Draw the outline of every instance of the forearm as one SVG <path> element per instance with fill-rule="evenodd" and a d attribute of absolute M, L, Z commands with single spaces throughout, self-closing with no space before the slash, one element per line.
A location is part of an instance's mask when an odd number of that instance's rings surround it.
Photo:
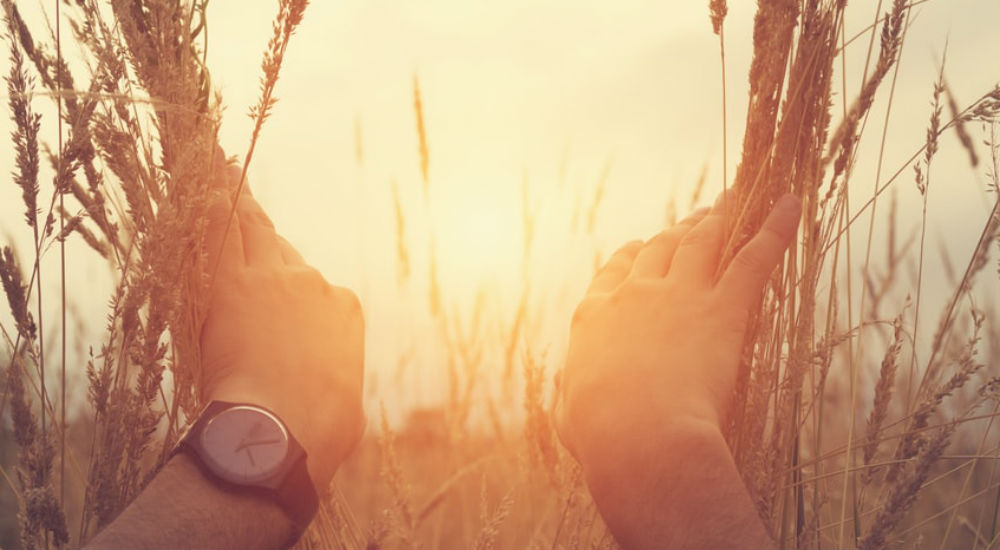
<path fill-rule="evenodd" d="M 584 471 L 594 499 L 610 530 L 624 548 L 774 548 L 774 543 L 767 534 L 738 472 L 729 450 L 719 430 L 708 423 L 674 423 L 654 429 L 659 433 L 645 433 L 642 441 L 628 442 L 636 452 L 627 455 L 608 455 L 606 463 Z"/>
<path fill-rule="evenodd" d="M 276 548 L 288 545 L 292 529 L 291 522 L 278 505 L 260 496 L 228 491 L 217 486 L 204 476 L 192 458 L 182 452 L 170 460 L 145 489 L 115 520 L 89 542 L 85 548 L 233 548 Z"/>

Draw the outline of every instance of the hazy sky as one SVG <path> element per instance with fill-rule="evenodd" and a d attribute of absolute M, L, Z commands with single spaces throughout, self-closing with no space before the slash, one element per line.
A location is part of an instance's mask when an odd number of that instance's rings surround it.
<path fill-rule="evenodd" d="M 566 229 L 577 201 L 589 202 L 605 165 L 611 165 L 606 196 L 597 218 L 597 246 L 605 253 L 627 239 L 648 237 L 662 226 L 667 199 L 674 194 L 683 215 L 694 181 L 707 163 L 710 196 L 721 187 L 722 150 L 718 45 L 707 16 L 707 2 L 617 0 L 604 2 L 427 0 L 419 2 L 369 0 L 352 2 L 314 1 L 289 49 L 278 89 L 280 103 L 265 127 L 250 172 L 251 186 L 280 229 L 331 280 L 361 293 L 369 325 L 370 369 L 391 373 L 397 351 L 411 346 L 424 325 L 419 310 L 425 279 L 428 223 L 435 229 L 446 300 L 467 309 L 477 289 L 488 283 L 495 305 L 509 311 L 517 296 L 521 255 L 521 188 L 524 180 L 541 227 L 533 270 L 536 293 L 547 297 L 555 358 L 565 319 L 589 276 L 594 253 L 588 240 L 569 237 Z M 917 7 L 908 36 L 888 136 L 884 174 L 892 173 L 922 142 L 930 111 L 929 102 L 941 55 L 948 43 L 947 77 L 960 102 L 969 102 L 1000 80 L 1000 3 L 995 0 L 934 0 Z M 208 65 L 227 106 L 221 141 L 229 154 L 244 154 L 251 124 L 244 112 L 256 100 L 260 58 L 269 35 L 276 2 L 217 0 L 210 5 Z M 970 170 L 950 134 L 936 163 L 929 217 L 933 252 L 941 239 L 958 259 L 965 259 L 987 213 L 984 178 Z M 726 21 L 729 119 L 729 174 L 733 174 L 741 143 L 754 2 L 735 0 Z M 84 326 L 102 327 L 109 284 L 106 267 L 74 247 L 70 291 Z M 395 233 L 390 182 L 396 179 L 409 222 L 416 288 L 409 299 L 396 288 Z M 412 89 L 413 74 L 419 75 L 430 148 L 431 217 L 421 195 Z M 20 197 L 13 185 L 0 185 L 0 235 L 9 232 L 25 253 L 30 239 L 21 221 Z M 919 217 L 919 196 L 908 172 L 898 186 L 905 228 L 910 229 Z M 847 96 L 857 93 L 868 35 L 848 48 Z M 854 2 L 847 23 L 848 37 L 869 24 L 875 13 L 875 2 Z M 861 155 L 855 180 L 860 196 L 870 192 L 875 176 L 873 156 Z M 886 111 L 883 93 L 873 111 L 868 152 L 876 141 Z M 936 253 L 931 254 L 928 285 L 942 287 Z M 19 3 L 38 28 L 40 13 L 34 0 Z M 0 147 L 0 166 L 11 166 L 11 147 Z M 362 138 L 363 164 L 355 162 L 357 128 Z M 82 336 L 84 345 L 97 345 L 99 333 Z M 9 135 L 9 119 L 0 120 L 0 135 Z"/>

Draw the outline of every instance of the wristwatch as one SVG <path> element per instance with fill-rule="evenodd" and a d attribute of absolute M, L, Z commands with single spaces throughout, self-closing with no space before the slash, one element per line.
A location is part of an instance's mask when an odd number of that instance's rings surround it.
<path fill-rule="evenodd" d="M 299 538 L 314 517 L 318 508 L 318 496 L 307 469 L 305 451 L 278 416 L 267 409 L 253 404 L 212 401 L 203 411 L 181 440 L 174 452 L 187 452 L 195 461 L 206 476 L 224 489 L 259 495 L 278 503 L 293 523 L 293 542 Z"/>

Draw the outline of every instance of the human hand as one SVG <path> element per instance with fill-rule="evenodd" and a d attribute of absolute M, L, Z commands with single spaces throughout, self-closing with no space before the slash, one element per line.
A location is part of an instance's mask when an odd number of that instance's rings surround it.
<path fill-rule="evenodd" d="M 206 241 L 209 276 L 215 273 L 208 312 L 201 334 L 203 395 L 206 401 L 217 400 L 257 404 L 277 413 L 306 450 L 308 471 L 321 495 L 340 464 L 359 441 L 365 425 L 362 402 L 364 343 L 364 324 L 359 300 L 350 290 L 330 285 L 318 271 L 306 264 L 298 252 L 276 232 L 272 222 L 245 186 L 237 202 L 236 213 L 225 237 L 232 206 L 231 196 L 239 182 L 241 169 L 231 166 L 224 170 L 228 188 L 210 210 Z"/>
<path fill-rule="evenodd" d="M 761 291 L 795 235 L 801 211 L 798 199 L 791 195 L 780 198 L 758 234 L 742 248 L 716 282 L 716 275 L 726 235 L 723 199 L 712 210 L 703 209 L 646 242 L 632 241 L 617 251 L 595 277 L 573 317 L 567 361 L 559 379 L 555 423 L 562 441 L 587 471 L 611 467 L 618 455 L 680 425 L 720 430 L 734 386 L 750 310 L 758 304 Z"/>

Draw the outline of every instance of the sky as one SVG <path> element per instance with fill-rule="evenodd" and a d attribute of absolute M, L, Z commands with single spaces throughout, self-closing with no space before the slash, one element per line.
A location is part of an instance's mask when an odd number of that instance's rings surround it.
<path fill-rule="evenodd" d="M 265 126 L 250 171 L 250 186 L 279 229 L 332 283 L 349 287 L 362 297 L 368 325 L 368 369 L 385 377 L 396 370 L 398 353 L 417 347 L 430 322 L 421 313 L 429 233 L 434 233 L 446 303 L 466 312 L 484 288 L 488 303 L 509 316 L 521 289 L 522 191 L 525 187 L 540 230 L 531 269 L 532 289 L 546 309 L 535 348 L 557 361 L 571 310 L 592 272 L 595 249 L 603 256 L 627 240 L 648 237 L 663 228 L 667 202 L 674 196 L 679 214 L 685 214 L 696 179 L 706 170 L 705 204 L 722 186 L 723 147 L 718 39 L 711 31 L 706 2 L 619 0 L 605 2 L 433 0 L 418 2 L 367 0 L 346 2 L 314 1 L 289 48 L 277 92 L 280 103 Z M 923 143 L 933 83 L 947 45 L 946 76 L 960 103 L 972 101 L 1000 81 L 999 1 L 993 0 L 933 0 L 916 7 L 903 56 L 887 134 L 883 180 Z M 246 109 L 256 101 L 261 60 L 277 2 L 218 0 L 210 4 L 208 65 L 226 106 L 220 140 L 228 154 L 244 155 L 252 126 Z M 929 211 L 928 312 L 948 294 L 936 252 L 940 243 L 960 261 L 967 257 L 989 209 L 982 169 L 971 171 L 956 140 L 949 134 L 936 161 Z M 729 175 L 735 173 L 744 122 L 754 2 L 734 0 L 726 23 Z M 73 339 L 82 348 L 99 345 L 111 283 L 108 267 L 77 246 L 70 248 Z M 406 213 L 415 274 L 406 289 L 397 283 L 392 181 L 396 185 Z M 22 223 L 19 190 L 0 183 L 0 234 L 26 251 L 31 238 Z M 430 152 L 429 201 L 423 201 L 413 103 L 413 76 L 419 79 Z M 605 171 L 607 184 L 592 238 L 573 237 L 566 230 L 579 204 L 589 204 Z M 920 197 L 909 173 L 897 184 L 903 229 L 912 230 L 920 219 Z M 859 89 L 868 34 L 848 47 L 846 87 L 849 98 Z M 874 154 L 862 152 L 855 175 L 857 208 L 877 180 Z M 877 2 L 853 2 L 845 27 L 849 38 L 872 22 Z M 877 142 L 886 110 L 884 91 L 874 106 L 868 140 Z M 34 0 L 21 1 L 30 23 L 40 24 L 44 13 Z M 440 396 L 416 383 L 412 403 L 426 403 Z M 0 166 L 12 166 L 11 147 L 0 147 Z M 50 100 L 40 97 L 34 103 L 52 122 Z M 0 136 L 9 135 L 10 120 L 0 119 Z M 429 351 L 422 361 L 439 360 Z"/>

